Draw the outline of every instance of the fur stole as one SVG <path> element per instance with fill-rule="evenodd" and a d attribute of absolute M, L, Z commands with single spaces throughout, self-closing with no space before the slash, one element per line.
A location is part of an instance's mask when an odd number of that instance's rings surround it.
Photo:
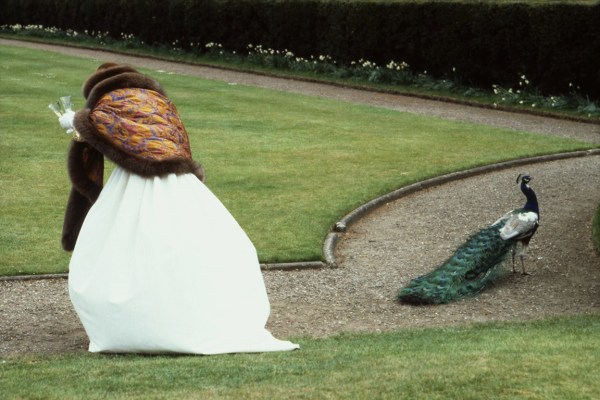
<path fill-rule="evenodd" d="M 86 106 L 75 114 L 74 125 L 85 142 L 72 142 L 68 158 L 68 172 L 73 186 L 68 200 L 63 227 L 62 246 L 67 251 L 73 250 L 82 224 L 87 213 L 98 197 L 103 187 L 104 156 L 131 172 L 146 177 L 170 174 L 193 173 L 203 182 L 204 174 L 203 167 L 192 159 L 187 134 L 174 106 L 169 101 L 165 92 L 158 82 L 128 66 L 112 64 L 104 64 L 83 84 L 83 94 L 86 99 Z M 138 116 L 144 113 L 142 121 L 157 117 L 161 122 L 167 120 L 169 124 L 162 124 L 163 129 L 157 133 L 155 126 L 145 127 L 134 121 L 127 121 L 128 115 L 111 115 L 111 124 L 103 125 L 98 110 L 103 104 L 108 109 L 113 110 L 109 101 L 115 100 L 114 93 L 127 94 L 119 99 L 126 102 L 136 96 L 136 90 L 140 95 L 133 104 L 139 108 L 133 112 Z M 159 101 L 160 107 L 148 107 L 139 103 L 147 99 Z M 157 135 L 162 137 L 163 142 L 156 140 Z M 132 139 L 137 146 L 131 146 Z M 167 114 L 168 118 L 157 114 Z M 130 111 L 132 106 L 128 104 Z"/>

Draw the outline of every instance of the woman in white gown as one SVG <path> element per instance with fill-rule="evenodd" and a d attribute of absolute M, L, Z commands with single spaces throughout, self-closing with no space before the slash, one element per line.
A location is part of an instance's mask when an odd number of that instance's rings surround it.
<path fill-rule="evenodd" d="M 73 249 L 69 273 L 69 291 L 72 302 L 90 340 L 89 350 L 93 352 L 177 353 L 206 354 L 295 350 L 299 345 L 274 338 L 265 327 L 270 313 L 269 301 L 254 246 L 240 226 L 222 204 L 203 183 L 203 169 L 192 160 L 187 135 L 175 108 L 157 82 L 129 67 L 105 64 L 84 85 L 86 108 L 75 114 L 73 124 L 84 141 L 73 142 L 69 156 L 69 171 L 73 185 L 63 228 L 63 246 L 68 250 Z M 103 155 L 118 164 L 102 188 Z M 63 118 L 60 125 L 68 127 L 70 123 Z"/>

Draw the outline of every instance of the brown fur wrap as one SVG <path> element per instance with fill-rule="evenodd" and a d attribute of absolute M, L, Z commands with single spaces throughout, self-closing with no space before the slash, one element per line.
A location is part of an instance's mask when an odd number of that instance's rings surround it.
<path fill-rule="evenodd" d="M 73 250 L 80 230 L 87 213 L 100 194 L 103 184 L 104 160 L 103 155 L 88 144 L 84 142 L 72 141 L 69 151 L 68 164 L 68 168 L 69 176 L 73 185 L 68 199 L 63 226 L 62 239 L 62 245 L 65 250 L 69 251 Z"/>
<path fill-rule="evenodd" d="M 85 141 L 81 142 L 73 141 L 69 150 L 68 161 L 68 171 L 72 186 L 67 204 L 63 226 L 62 243 L 63 248 L 68 251 L 73 251 L 80 230 L 87 213 L 100 194 L 103 185 L 104 155 L 118 165 L 133 173 L 146 177 L 170 174 L 192 173 L 204 182 L 204 171 L 201 165 L 190 158 L 174 158 L 160 161 L 144 159 L 127 153 L 116 147 L 98 133 L 97 129 L 91 122 L 89 116 L 94 107 L 105 94 L 118 89 L 135 88 L 152 90 L 166 96 L 165 91 L 158 82 L 129 66 L 113 64 L 104 64 L 93 74 L 88 79 L 83 86 L 83 94 L 86 99 L 86 107 L 75 113 L 74 126 Z"/>

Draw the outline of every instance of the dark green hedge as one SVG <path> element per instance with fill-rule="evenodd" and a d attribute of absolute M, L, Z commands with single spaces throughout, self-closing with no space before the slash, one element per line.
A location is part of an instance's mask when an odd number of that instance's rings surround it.
<path fill-rule="evenodd" d="M 302 57 L 328 55 L 339 62 L 348 63 L 362 58 L 383 65 L 391 60 L 407 62 L 415 72 L 425 70 L 439 78 L 455 69 L 464 82 L 489 88 L 492 84 L 514 85 L 522 73 L 546 94 L 568 93 L 570 82 L 580 87 L 593 98 L 600 99 L 600 4 L 588 5 L 561 3 L 427 2 L 291 0 L 4 0 L 0 6 L 0 24 L 36 24 L 66 29 L 108 32 L 117 38 L 122 33 L 133 34 L 147 43 L 169 45 L 176 40 L 183 47 L 192 43 L 216 42 L 231 50 L 244 51 L 248 43 L 280 50 L 287 49 Z"/>

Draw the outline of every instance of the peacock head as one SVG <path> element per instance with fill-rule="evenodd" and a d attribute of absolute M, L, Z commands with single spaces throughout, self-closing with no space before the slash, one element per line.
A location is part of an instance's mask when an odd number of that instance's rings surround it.
<path fill-rule="evenodd" d="M 527 174 L 519 174 L 516 181 L 518 183 L 522 182 L 526 184 L 527 184 L 534 178 Z"/>

